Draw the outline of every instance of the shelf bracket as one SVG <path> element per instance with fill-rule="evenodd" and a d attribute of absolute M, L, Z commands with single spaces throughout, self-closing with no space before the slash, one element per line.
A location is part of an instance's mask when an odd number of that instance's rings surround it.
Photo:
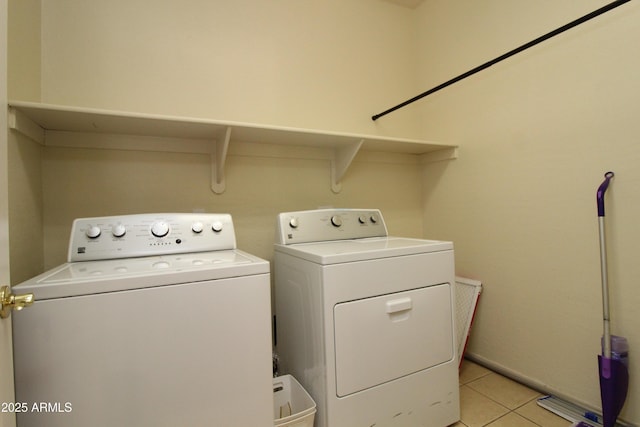
<path fill-rule="evenodd" d="M 218 134 L 216 139 L 213 143 L 211 154 L 211 188 L 214 193 L 221 194 L 225 191 L 226 186 L 225 179 L 225 166 L 232 127 L 228 126 Z"/>
<path fill-rule="evenodd" d="M 420 155 L 421 163 L 426 164 L 449 160 L 453 160 L 458 158 L 458 147 L 450 147 L 425 153 Z"/>
<path fill-rule="evenodd" d="M 33 121 L 22 112 L 12 107 L 9 107 L 8 112 L 8 125 L 10 129 L 13 129 L 41 145 L 45 145 L 45 130 L 39 125 Z"/>
<path fill-rule="evenodd" d="M 339 193 L 343 187 L 341 182 L 351 164 L 364 142 L 364 139 L 354 142 L 342 147 L 336 147 L 331 162 L 331 190 L 335 193 Z"/>

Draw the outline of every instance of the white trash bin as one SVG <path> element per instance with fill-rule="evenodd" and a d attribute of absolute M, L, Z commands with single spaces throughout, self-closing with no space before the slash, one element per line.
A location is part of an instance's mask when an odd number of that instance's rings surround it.
<path fill-rule="evenodd" d="M 289 375 L 283 375 L 273 379 L 274 405 L 274 426 L 279 427 L 313 427 L 314 419 L 316 411 L 316 404 L 312 398 L 293 376 Z"/>

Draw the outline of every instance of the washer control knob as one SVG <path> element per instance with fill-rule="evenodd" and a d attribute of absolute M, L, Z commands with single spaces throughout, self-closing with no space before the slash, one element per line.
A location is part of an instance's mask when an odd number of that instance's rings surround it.
<path fill-rule="evenodd" d="M 212 230 L 217 233 L 221 232 L 223 228 L 222 222 L 218 221 L 216 221 L 212 223 Z"/>
<path fill-rule="evenodd" d="M 158 222 L 153 223 L 151 227 L 151 232 L 153 236 L 160 238 L 165 237 L 169 232 L 169 226 L 166 222 L 162 221 L 158 221 Z"/>
<path fill-rule="evenodd" d="M 289 222 L 289 226 L 292 228 L 298 228 L 299 224 L 299 222 L 298 218 L 291 218 Z"/>
<path fill-rule="evenodd" d="M 111 231 L 113 236 L 117 238 L 123 237 L 126 233 L 126 227 L 121 224 L 117 224 L 113 226 Z"/>
<path fill-rule="evenodd" d="M 342 219 L 340 216 L 336 215 L 335 215 L 331 217 L 331 224 L 336 227 L 340 227 L 342 224 Z"/>
<path fill-rule="evenodd" d="M 93 239 L 97 238 L 101 235 L 101 231 L 100 227 L 96 226 L 89 226 L 85 233 L 88 238 Z"/>
<path fill-rule="evenodd" d="M 365 215 L 360 215 L 358 219 L 359 223 L 361 224 L 365 224 L 367 219 Z"/>
<path fill-rule="evenodd" d="M 377 215 L 373 214 L 370 217 L 370 221 L 375 224 L 376 223 L 378 222 L 378 218 Z"/>
<path fill-rule="evenodd" d="M 202 232 L 204 228 L 203 223 L 198 221 L 199 222 L 194 222 L 191 227 L 193 232 L 198 234 Z"/>

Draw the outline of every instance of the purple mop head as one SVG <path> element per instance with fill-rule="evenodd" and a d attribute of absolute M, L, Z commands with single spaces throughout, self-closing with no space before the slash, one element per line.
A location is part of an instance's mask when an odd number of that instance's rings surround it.
<path fill-rule="evenodd" d="M 604 427 L 614 427 L 618 416 L 624 405 L 627 396 L 629 375 L 627 368 L 621 360 L 613 359 L 599 355 L 600 385 Z"/>

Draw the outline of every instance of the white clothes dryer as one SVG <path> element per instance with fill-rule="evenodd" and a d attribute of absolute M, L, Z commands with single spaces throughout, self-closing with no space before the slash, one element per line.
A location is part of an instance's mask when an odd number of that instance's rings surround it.
<path fill-rule="evenodd" d="M 380 210 L 324 209 L 320 210 L 283 213 L 278 216 L 274 263 L 276 328 L 276 347 L 282 371 L 297 377 L 317 403 L 316 427 L 365 427 L 399 426 L 444 427 L 460 420 L 458 370 L 453 309 L 454 261 L 453 244 L 449 242 L 393 237 L 389 236 Z"/>
<path fill-rule="evenodd" d="M 36 303 L 13 317 L 16 400 L 24 404 L 17 416 L 19 427 L 208 426 L 273 426 L 272 355 L 269 263 L 237 249 L 232 218 L 226 214 L 147 214 L 79 219 L 73 222 L 67 263 L 14 287 L 15 292 L 34 294 Z"/>

